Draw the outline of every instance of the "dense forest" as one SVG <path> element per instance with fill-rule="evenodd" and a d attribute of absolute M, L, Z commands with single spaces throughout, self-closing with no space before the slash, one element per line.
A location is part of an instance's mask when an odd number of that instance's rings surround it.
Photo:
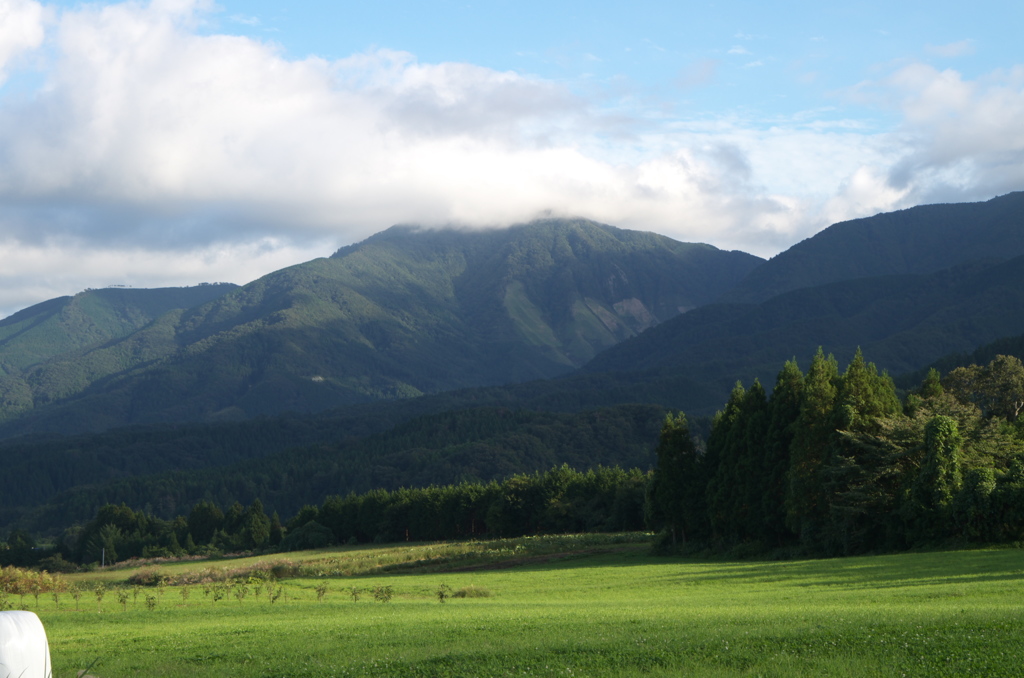
<path fill-rule="evenodd" d="M 754 552 L 794 546 L 802 553 L 840 555 L 945 543 L 1018 541 L 1024 538 L 1024 427 L 1018 415 L 1024 407 L 1024 367 L 1016 357 L 998 356 L 985 366 L 957 367 L 942 379 L 936 370 L 930 371 L 919 388 L 900 401 L 891 379 L 858 353 L 840 375 L 835 358 L 818 352 L 805 375 L 790 361 L 780 371 L 770 398 L 758 381 L 746 388 L 738 384 L 724 408 L 716 416 L 704 452 L 695 447 L 684 415 L 669 417 L 662 431 L 650 493 L 652 525 L 663 529 L 662 547 L 685 550 L 691 543 L 723 550 L 738 549 Z"/>
<path fill-rule="evenodd" d="M 236 501 L 224 510 L 210 500 L 197 501 L 188 513 L 166 520 L 121 504 L 102 505 L 89 523 L 68 529 L 51 549 L 38 549 L 29 534 L 15 529 L 0 548 L 0 563 L 66 569 L 97 561 L 255 550 L 290 550 L 344 543 L 444 540 L 546 533 L 658 529 L 660 551 L 706 551 L 735 554 L 847 555 L 933 545 L 1019 541 L 1024 537 L 1024 364 L 1014 356 L 996 355 L 988 364 L 957 367 L 943 377 L 934 369 L 901 401 L 891 378 L 857 353 L 842 373 L 835 358 L 818 350 L 805 375 L 793 360 L 782 366 L 770 396 L 759 382 L 735 387 L 726 405 L 714 416 L 706 441 L 694 434 L 684 413 L 664 416 L 653 471 L 600 466 L 585 472 L 564 465 L 542 472 L 509 475 L 506 479 L 331 495 L 319 505 L 303 505 L 284 525 L 276 512 L 268 516 L 259 497 L 246 506 Z M 461 440 L 468 422 L 442 417 L 433 420 L 437 444 Z M 400 429 L 376 444 L 426 442 L 415 429 Z M 503 427 L 492 414 L 474 424 L 492 434 Z M 515 431 L 514 421 L 532 413 L 508 413 L 505 431 Z M 651 413 L 640 408 L 633 413 L 646 421 Z"/>
<path fill-rule="evenodd" d="M 195 428 L 189 435 L 166 429 L 125 431 L 62 441 L 40 441 L 21 455 L 47 464 L 13 463 L 21 482 L 12 477 L 0 480 L 0 487 L 11 487 L 11 500 L 0 496 L 0 518 L 19 518 L 17 526 L 35 533 L 53 534 L 92 515 L 105 503 L 126 504 L 159 518 L 170 519 L 200 501 L 211 501 L 222 507 L 260 499 L 269 511 L 291 516 L 305 504 L 320 503 L 327 495 L 458 483 L 464 480 L 488 482 L 524 472 L 544 471 L 564 463 L 583 469 L 601 465 L 652 469 L 654 462 L 653 450 L 665 409 L 648 405 L 624 405 L 575 413 L 554 413 L 487 407 L 420 416 L 377 434 L 347 440 L 333 426 L 314 427 L 315 420 L 269 421 L 261 428 L 231 425 Z M 132 475 L 130 471 L 147 462 L 160 473 Z M 292 443 L 314 439 L 306 445 L 291 447 L 283 443 L 293 433 Z M 41 503 L 47 489 L 57 485 L 59 492 Z M 67 481 L 84 467 L 75 487 Z M 283 451 L 265 452 L 277 443 Z"/>

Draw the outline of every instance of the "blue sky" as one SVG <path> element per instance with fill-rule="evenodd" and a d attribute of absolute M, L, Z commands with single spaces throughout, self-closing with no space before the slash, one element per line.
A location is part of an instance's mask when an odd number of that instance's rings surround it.
<path fill-rule="evenodd" d="M 584 94 L 603 90 L 612 98 L 624 90 L 672 105 L 676 114 L 746 113 L 760 124 L 802 111 L 847 108 L 831 93 L 875 76 L 880 68 L 899 61 L 922 60 L 943 67 L 952 65 L 971 78 L 1017 59 L 1016 39 L 1024 10 L 1009 2 L 973 4 L 967 16 L 963 2 L 847 2 L 711 2 L 697 3 L 650 1 L 646 2 L 459 2 L 301 3 L 291 8 L 275 2 L 222 2 L 208 29 L 279 42 L 291 57 L 314 55 L 335 59 L 381 47 L 406 50 L 426 62 L 465 61 L 497 70 L 511 70 L 565 83 Z M 938 48 L 969 42 L 946 57 Z M 879 112 L 861 108 L 860 115 L 877 116 Z"/>
<path fill-rule="evenodd" d="M 1024 185 L 1024 61 L 1018 46 L 1024 11 L 1018 3 L 864 2 L 631 2 L 219 2 L 171 0 L 131 3 L 0 1 L 0 316 L 44 299 L 111 284 L 161 286 L 223 280 L 244 283 L 276 268 L 321 256 L 398 222 L 494 228 L 548 214 L 580 215 L 613 224 L 770 256 L 837 221 L 925 203 L 988 199 Z"/>

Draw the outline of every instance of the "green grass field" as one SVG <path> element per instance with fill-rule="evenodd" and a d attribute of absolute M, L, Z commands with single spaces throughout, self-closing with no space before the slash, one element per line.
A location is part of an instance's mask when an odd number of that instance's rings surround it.
<path fill-rule="evenodd" d="M 830 560 L 775 562 L 714 562 L 649 556 L 644 544 L 581 542 L 582 553 L 572 554 L 572 543 L 537 539 L 474 546 L 456 545 L 345 549 L 330 553 L 306 553 L 291 557 L 300 575 L 322 573 L 328 576 L 284 578 L 284 595 L 274 603 L 252 591 L 241 601 L 231 594 L 216 602 L 195 584 L 184 602 L 179 587 L 147 588 L 123 611 L 113 590 L 106 594 L 99 614 L 95 597 L 88 591 L 78 603 L 62 596 L 60 610 L 41 598 L 39 612 L 49 636 L 56 678 L 70 678 L 98 658 L 90 673 L 103 678 L 126 676 L 680 676 L 1020 676 L 1024 662 L 1024 550 L 1012 549 L 907 554 Z M 161 573 L 179 578 L 206 568 L 253 566 L 253 560 L 165 565 Z M 436 591 L 442 583 L 452 588 L 475 587 L 492 595 L 438 601 Z M 370 589 L 390 585 L 395 593 L 390 603 L 375 602 Z M 130 570 L 104 571 L 107 580 L 126 579 Z M 347 593 L 354 585 L 364 591 L 357 602 Z M 329 585 L 322 602 L 317 602 L 317 585 Z M 450 571 L 474 562 L 484 569 Z M 143 602 L 147 594 L 156 600 L 152 610 Z"/>

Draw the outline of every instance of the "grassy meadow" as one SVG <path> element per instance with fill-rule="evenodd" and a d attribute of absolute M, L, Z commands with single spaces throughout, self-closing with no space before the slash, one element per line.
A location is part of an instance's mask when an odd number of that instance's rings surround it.
<path fill-rule="evenodd" d="M 482 543 L 347 548 L 263 558 L 152 565 L 142 576 L 191 583 L 184 598 L 181 585 L 142 587 L 122 602 L 112 587 L 103 597 L 101 614 L 95 595 L 87 590 L 77 604 L 65 593 L 57 610 L 52 598 L 40 598 L 38 612 L 48 632 L 56 678 L 71 678 L 95 661 L 90 673 L 101 678 L 128 676 L 242 676 L 265 677 L 392 676 L 879 676 L 1017 676 L 1024 658 L 1024 551 L 1016 549 L 918 553 L 828 560 L 724 562 L 650 556 L 638 536 L 526 538 Z M 275 587 L 250 578 L 244 598 L 222 584 L 220 601 L 208 582 L 272 569 L 283 575 L 278 600 L 269 602 Z M 71 577 L 86 586 L 101 579 L 113 587 L 139 570 L 117 569 Z M 438 602 L 440 585 L 468 595 Z M 373 590 L 391 586 L 391 602 L 375 602 Z"/>

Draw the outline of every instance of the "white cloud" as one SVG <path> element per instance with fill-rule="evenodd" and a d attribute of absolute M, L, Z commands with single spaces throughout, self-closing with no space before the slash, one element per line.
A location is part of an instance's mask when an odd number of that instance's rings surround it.
<path fill-rule="evenodd" d="M 88 243 L 65 238 L 57 242 L 45 242 L 37 245 L 9 241 L 0 243 L 0 259 L 5 263 L 0 272 L 0 318 L 36 302 L 76 293 L 84 289 L 120 285 L 135 287 L 171 287 L 195 285 L 200 282 L 247 282 L 259 274 L 332 253 L 330 242 L 311 243 L 304 247 L 269 239 L 235 245 L 219 244 L 196 249 L 186 253 L 165 252 L 149 248 L 94 248 Z"/>
<path fill-rule="evenodd" d="M 9 63 L 22 53 L 39 47 L 44 39 L 46 12 L 40 3 L 29 0 L 0 0 L 0 85 L 6 78 L 6 71 Z"/>
<path fill-rule="evenodd" d="M 914 202 L 974 199 L 1024 188 L 1024 130 L 1019 123 L 1024 117 L 1024 66 L 995 72 L 973 81 L 967 80 L 955 70 L 938 70 L 928 65 L 915 63 L 903 67 L 881 81 L 861 84 L 857 96 L 884 103 L 900 112 L 904 121 L 901 135 L 906 141 L 906 151 L 889 167 L 889 185 L 907 192 L 907 199 Z"/>
<path fill-rule="evenodd" d="M 148 4 L 86 5 L 51 16 L 37 3 L 9 1 L 0 8 L 25 18 L 32 30 L 0 38 L 0 70 L 25 54 L 46 54 L 46 84 L 30 98 L 0 104 L 0 316 L 31 302 L 104 284 L 160 285 L 222 280 L 244 283 L 269 270 L 323 254 L 397 223 L 502 225 L 550 210 L 769 256 L 834 221 L 901 207 L 928 197 L 984 197 L 1022 185 L 1024 71 L 1017 69 L 974 81 L 917 63 L 847 93 L 862 103 L 897 111 L 905 123 L 896 131 L 872 132 L 858 122 L 815 111 L 767 126 L 761 121 L 728 117 L 680 119 L 626 91 L 618 101 L 590 101 L 572 93 L 563 84 L 464 63 L 420 63 L 413 54 L 383 49 L 335 60 L 286 58 L 272 43 L 198 32 L 209 4 L 172 0 Z M 679 75 L 679 86 L 691 87 L 714 80 L 716 62 L 700 61 Z"/>
<path fill-rule="evenodd" d="M 735 55 L 750 55 L 751 53 L 744 47 L 739 45 L 735 45 L 729 49 L 727 53 Z"/>

